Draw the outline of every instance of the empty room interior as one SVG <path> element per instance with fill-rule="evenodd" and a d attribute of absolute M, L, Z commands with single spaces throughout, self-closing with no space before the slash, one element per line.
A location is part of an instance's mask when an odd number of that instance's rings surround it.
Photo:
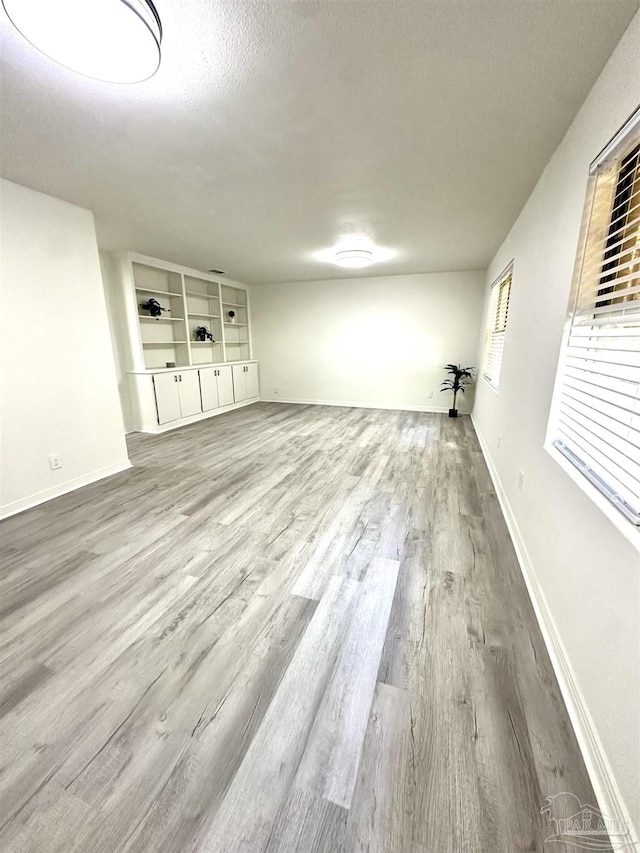
<path fill-rule="evenodd" d="M 0 0 L 0 118 L 0 851 L 19 853 L 565 853 L 640 849 L 640 0 Z"/>

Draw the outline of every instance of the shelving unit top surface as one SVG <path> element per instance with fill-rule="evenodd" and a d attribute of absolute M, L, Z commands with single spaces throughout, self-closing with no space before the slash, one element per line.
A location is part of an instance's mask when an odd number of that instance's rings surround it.
<path fill-rule="evenodd" d="M 156 373 L 164 373 L 173 372 L 177 370 L 190 370 L 205 369 L 211 367 L 229 366 L 240 363 L 245 364 L 257 363 L 257 359 L 242 358 L 242 359 L 221 362 L 186 365 L 178 365 L 173 368 L 162 367 L 133 370 L 128 371 L 128 374 L 135 375 L 148 375 Z"/>
<path fill-rule="evenodd" d="M 175 273 L 191 278 L 209 283 L 219 284 L 222 287 L 228 287 L 232 289 L 247 292 L 247 287 L 242 282 L 238 282 L 232 279 L 221 280 L 219 276 L 168 261 L 151 257 L 134 251 L 127 251 L 118 254 L 127 258 L 132 265 L 148 267 L 153 270 Z"/>

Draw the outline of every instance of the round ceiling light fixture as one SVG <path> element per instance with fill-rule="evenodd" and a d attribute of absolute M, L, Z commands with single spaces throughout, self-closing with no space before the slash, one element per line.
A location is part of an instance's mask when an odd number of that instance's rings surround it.
<path fill-rule="evenodd" d="M 335 263 L 341 266 L 351 268 L 359 268 L 371 265 L 374 261 L 373 252 L 367 249 L 348 249 L 346 250 L 340 250 L 335 253 Z"/>
<path fill-rule="evenodd" d="M 159 67 L 161 55 L 162 25 L 156 9 L 151 0 L 47 0 L 2 0 L 6 13 L 17 30 L 38 50 L 65 67 L 88 77 L 107 82 L 122 83 L 141 82 L 151 77 Z"/>

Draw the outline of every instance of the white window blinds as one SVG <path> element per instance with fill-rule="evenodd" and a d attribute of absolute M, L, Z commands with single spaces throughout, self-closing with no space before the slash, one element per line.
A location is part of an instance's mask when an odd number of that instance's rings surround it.
<path fill-rule="evenodd" d="M 483 365 L 483 375 L 494 389 L 498 389 L 502 364 L 512 276 L 512 265 L 492 284 L 488 314 Z"/>
<path fill-rule="evenodd" d="M 553 444 L 635 524 L 640 524 L 640 137 L 637 126 L 618 151 L 599 165 L 589 192 L 590 214 L 584 238 L 574 305 L 562 358 L 552 420 Z"/>

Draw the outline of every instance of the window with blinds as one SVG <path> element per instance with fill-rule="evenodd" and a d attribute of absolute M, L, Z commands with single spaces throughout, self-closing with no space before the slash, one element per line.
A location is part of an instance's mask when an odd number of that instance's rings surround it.
<path fill-rule="evenodd" d="M 512 263 L 491 286 L 491 290 L 486 332 L 482 374 L 494 389 L 498 389 L 502 365 L 508 311 L 512 278 Z"/>
<path fill-rule="evenodd" d="M 640 123 L 635 116 L 632 130 L 624 133 L 612 151 L 595 163 L 588 198 L 588 208 L 571 317 L 562 357 L 552 419 L 552 443 L 636 525 L 640 524 Z"/>

